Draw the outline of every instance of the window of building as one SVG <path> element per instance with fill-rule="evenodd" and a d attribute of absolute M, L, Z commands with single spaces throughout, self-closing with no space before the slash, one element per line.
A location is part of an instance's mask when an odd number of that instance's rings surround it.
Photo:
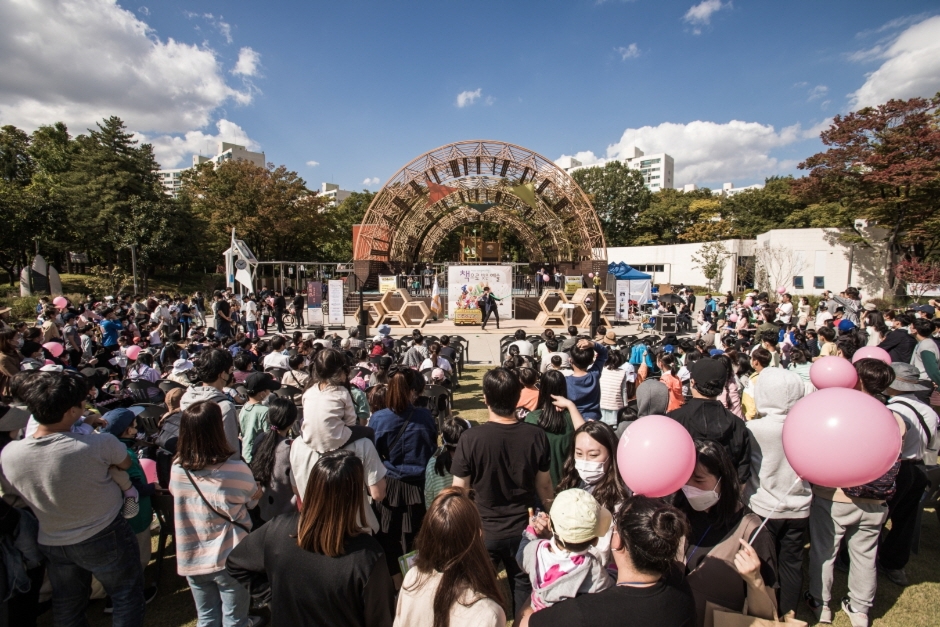
<path fill-rule="evenodd" d="M 655 265 L 654 268 L 656 268 L 652 271 L 659 272 L 664 272 L 664 265 Z"/>
<path fill-rule="evenodd" d="M 814 276 L 814 289 L 825 289 L 825 281 L 823 276 Z"/>
<path fill-rule="evenodd" d="M 640 166 L 643 167 L 647 167 L 651 165 L 660 163 L 661 159 L 657 158 L 655 159 L 643 160 L 640 162 Z"/>
<path fill-rule="evenodd" d="M 796 289 L 802 289 L 804 288 L 804 284 L 803 277 L 801 276 L 794 276 L 793 279 L 793 287 Z"/>

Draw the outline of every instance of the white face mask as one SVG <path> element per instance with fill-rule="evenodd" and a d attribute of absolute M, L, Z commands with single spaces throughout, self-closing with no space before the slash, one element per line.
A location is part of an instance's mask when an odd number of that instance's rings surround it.
<path fill-rule="evenodd" d="M 605 462 L 592 462 L 592 461 L 576 459 L 575 463 L 575 467 L 580 477 L 586 484 L 590 485 L 595 483 L 602 478 L 605 473 Z"/>
<path fill-rule="evenodd" d="M 690 485 L 686 485 L 681 488 L 689 503 L 692 508 L 697 511 L 705 511 L 709 509 L 717 503 L 719 499 L 718 484 L 716 483 L 714 490 L 703 490 Z"/>

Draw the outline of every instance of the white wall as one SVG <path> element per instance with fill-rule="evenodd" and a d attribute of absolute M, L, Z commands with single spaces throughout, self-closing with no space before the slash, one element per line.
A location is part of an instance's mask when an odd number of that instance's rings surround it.
<path fill-rule="evenodd" d="M 680 284 L 705 286 L 708 282 L 701 270 L 695 267 L 692 257 L 697 255 L 702 243 L 630 247 L 616 247 L 607 249 L 608 263 L 624 262 L 631 266 L 664 265 L 663 272 L 644 270 L 653 277 L 652 284 Z M 734 270 L 737 264 L 737 257 L 752 255 L 753 241 L 736 239 L 722 241 L 731 255 L 726 263 L 719 292 L 723 293 L 734 289 Z"/>

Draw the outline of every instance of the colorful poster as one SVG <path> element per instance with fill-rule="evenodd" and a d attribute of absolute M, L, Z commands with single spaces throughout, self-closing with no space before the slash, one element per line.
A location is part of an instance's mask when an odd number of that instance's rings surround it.
<path fill-rule="evenodd" d="M 507 320 L 512 318 L 512 268 L 508 266 L 448 266 L 448 316 L 453 320 L 456 316 L 457 310 L 479 309 L 477 301 L 482 297 L 484 288 L 488 287 L 497 299 L 497 311 L 501 320 Z"/>
<path fill-rule="evenodd" d="M 384 294 L 388 292 L 393 291 L 397 288 L 397 277 L 393 275 L 391 276 L 379 276 L 379 288 L 380 294 Z"/>
<path fill-rule="evenodd" d="M 344 282 L 341 280 L 328 280 L 328 324 L 331 326 L 343 326 L 345 322 L 344 307 Z"/>
<path fill-rule="evenodd" d="M 651 287 L 649 279 L 627 280 L 618 279 L 616 282 L 616 292 L 615 296 L 616 304 L 616 316 L 618 320 L 623 320 L 627 319 L 629 312 L 629 306 L 631 301 L 637 305 L 643 305 L 650 301 L 651 296 L 650 291 Z"/>
<path fill-rule="evenodd" d="M 580 274 L 575 276 L 565 276 L 564 288 L 566 295 L 572 295 L 579 289 L 583 288 L 583 278 Z"/>
<path fill-rule="evenodd" d="M 322 286 L 320 281 L 307 281 L 307 324 L 313 326 L 323 326 L 322 299 Z"/>

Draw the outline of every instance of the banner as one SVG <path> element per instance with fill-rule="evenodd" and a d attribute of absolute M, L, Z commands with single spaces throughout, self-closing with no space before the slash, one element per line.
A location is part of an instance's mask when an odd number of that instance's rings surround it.
<path fill-rule="evenodd" d="M 583 288 L 583 278 L 580 274 L 576 276 L 565 276 L 564 289 L 566 295 L 572 295 L 579 289 Z"/>
<path fill-rule="evenodd" d="M 629 313 L 630 300 L 639 305 L 645 304 L 650 301 L 651 291 L 650 279 L 644 279 L 628 280 L 618 279 L 616 282 L 616 318 L 619 320 L 626 320 Z"/>
<path fill-rule="evenodd" d="M 322 299 L 322 285 L 320 281 L 307 281 L 307 290 L 306 294 L 307 302 L 307 324 L 313 326 L 323 326 Z"/>
<path fill-rule="evenodd" d="M 397 277 L 393 275 L 391 276 L 379 276 L 379 290 L 380 294 L 384 294 L 388 292 L 393 291 L 397 288 Z"/>
<path fill-rule="evenodd" d="M 340 280 L 328 280 L 328 325 L 332 326 L 337 325 L 342 327 L 345 323 L 344 306 L 344 281 Z"/>
<path fill-rule="evenodd" d="M 479 309 L 477 302 L 482 296 L 484 287 L 489 287 L 494 296 L 502 300 L 497 301 L 497 311 L 501 320 L 507 320 L 512 318 L 512 268 L 508 266 L 497 266 L 448 266 L 448 316 L 454 320 L 457 309 Z"/>

